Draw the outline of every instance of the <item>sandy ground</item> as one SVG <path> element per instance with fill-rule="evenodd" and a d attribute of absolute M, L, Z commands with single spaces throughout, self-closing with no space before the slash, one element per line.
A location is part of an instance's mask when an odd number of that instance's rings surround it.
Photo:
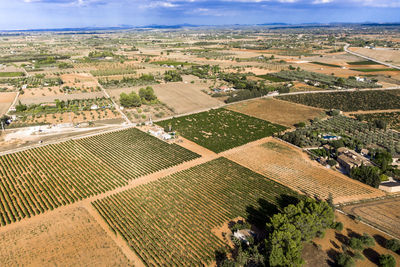
<path fill-rule="evenodd" d="M 248 146 L 244 146 L 235 151 L 224 153 L 226 157 L 263 175 L 295 190 L 303 193 L 312 197 L 316 196 L 326 200 L 331 192 L 335 203 L 341 203 L 383 196 L 385 195 L 382 191 L 368 186 L 352 179 L 338 172 L 326 168 L 314 161 L 310 160 L 307 154 L 296 148 L 276 139 L 271 138 L 262 144 L 252 143 Z"/>
<path fill-rule="evenodd" d="M 65 74 L 61 75 L 61 79 L 63 80 L 63 87 L 66 86 L 72 87 L 87 88 L 94 88 L 98 85 L 96 80 L 95 80 L 91 74 L 87 73 L 74 73 L 72 74 Z"/>
<path fill-rule="evenodd" d="M 15 98 L 16 94 L 15 92 L 1 92 L 0 95 L 0 115 L 1 115 L 6 113 L 13 102 Z"/>
<path fill-rule="evenodd" d="M 400 238 L 400 197 L 376 201 L 346 206 L 342 209 L 348 213 L 361 217 L 368 222 L 391 233 L 399 238 Z"/>
<path fill-rule="evenodd" d="M 391 239 L 389 236 L 363 223 L 354 221 L 347 216 L 337 212 L 335 214 L 336 220 L 343 223 L 344 227 L 343 231 L 339 232 L 332 229 L 327 230 L 324 238 L 322 239 L 317 238 L 313 240 L 316 244 L 320 245 L 323 251 L 325 251 L 332 262 L 336 256 L 338 252 L 342 252 L 342 244 L 347 244 L 349 238 L 359 236 L 367 233 L 375 239 L 375 246 L 364 250 L 362 254 L 366 258 L 362 261 L 357 261 L 357 266 L 367 267 L 378 266 L 378 259 L 380 254 L 392 254 L 396 259 L 398 264 L 400 261 L 400 255 L 384 248 L 385 239 Z"/>
<path fill-rule="evenodd" d="M 53 216 L 48 216 L 31 222 L 27 219 L 24 223 L 6 230 L 0 229 L 0 238 L 2 246 L 0 246 L 0 265 L 5 266 L 128 266 L 132 265 L 120 250 L 84 208 L 79 207 L 77 208 L 70 208 L 54 212 Z"/>
<path fill-rule="evenodd" d="M 378 60 L 382 62 L 392 63 L 392 64 L 396 65 L 400 65 L 400 50 L 382 49 L 376 48 L 378 49 L 372 49 L 357 47 L 350 47 L 349 50 Z"/>
<path fill-rule="evenodd" d="M 262 119 L 290 127 L 299 122 L 306 122 L 311 119 L 318 117 L 325 117 L 324 113 L 322 109 L 315 108 L 276 99 L 272 98 L 265 98 L 263 99 L 258 99 L 251 101 L 244 102 L 227 106 L 227 110 L 228 109 L 239 112 Z"/>

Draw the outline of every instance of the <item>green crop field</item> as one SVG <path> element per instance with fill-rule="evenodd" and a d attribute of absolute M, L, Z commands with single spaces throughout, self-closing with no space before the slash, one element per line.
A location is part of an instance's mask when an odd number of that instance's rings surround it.
<path fill-rule="evenodd" d="M 286 129 L 286 127 L 243 114 L 221 108 L 204 112 L 158 122 L 156 123 L 163 127 L 168 129 L 170 124 L 173 130 L 178 131 L 182 136 L 207 148 L 217 153 L 242 145 L 255 140 L 269 136 Z"/>
<path fill-rule="evenodd" d="M 367 60 L 363 61 L 361 61 L 347 62 L 347 64 L 352 65 L 381 65 L 378 63 L 373 61 Z"/>
<path fill-rule="evenodd" d="M 381 68 L 377 69 L 371 68 L 352 68 L 349 70 L 352 70 L 362 72 L 375 72 L 392 71 L 400 71 L 399 69 L 391 68 Z"/>
<path fill-rule="evenodd" d="M 12 154 L 7 154 L 0 157 L 0 224 L 5 225 L 73 202 L 126 185 L 130 179 L 157 171 L 198 157 L 198 155 L 176 145 L 170 145 L 137 129 L 130 129 L 117 132 L 107 133 L 78 140 L 48 145 Z"/>
<path fill-rule="evenodd" d="M 130 179 L 155 172 L 198 157 L 200 156 L 176 144 L 169 144 L 135 128 L 132 129 L 98 135 L 82 139 L 76 141 L 93 154 L 111 166 L 125 177 Z"/>
<path fill-rule="evenodd" d="M 335 67 L 340 68 L 341 66 L 339 65 L 326 63 L 320 62 L 315 62 L 315 61 L 310 63 L 324 66 Z"/>
<path fill-rule="evenodd" d="M 25 73 L 21 72 L 0 72 L 0 77 L 16 77 L 25 76 Z"/>
<path fill-rule="evenodd" d="M 267 74 L 263 75 L 259 75 L 255 76 L 272 82 L 284 82 L 287 80 L 278 77 Z"/>
<path fill-rule="evenodd" d="M 163 178 L 154 182 L 125 191 L 92 203 L 113 231 L 122 235 L 131 248 L 147 266 L 199 266 L 208 265 L 215 260 L 215 251 L 225 246 L 225 242 L 213 234 L 212 230 L 222 226 L 222 224 L 240 216 L 246 218 L 249 213 L 255 215 L 252 211 L 260 209 L 260 202 L 264 208 L 269 207 L 268 212 L 272 215 L 284 201 L 282 196 L 298 197 L 297 193 L 267 178 L 229 160 L 224 158 L 220 158 Z"/>
<path fill-rule="evenodd" d="M 338 109 L 344 111 L 370 110 L 389 109 L 400 109 L 400 90 L 374 90 L 372 91 L 337 92 L 321 93 L 294 95 L 279 96 L 276 98 L 283 100 L 311 106 L 326 109 Z"/>
<path fill-rule="evenodd" d="M 0 221 L 2 225 L 17 221 L 25 217 L 29 217 L 76 201 L 99 193 L 107 191 L 126 184 L 128 180 L 119 175 L 111 168 L 107 165 L 101 162 L 82 147 L 74 142 L 70 141 L 61 144 L 51 145 L 12 154 L 5 155 L 0 157 L 0 176 L 1 180 L 0 187 Z"/>

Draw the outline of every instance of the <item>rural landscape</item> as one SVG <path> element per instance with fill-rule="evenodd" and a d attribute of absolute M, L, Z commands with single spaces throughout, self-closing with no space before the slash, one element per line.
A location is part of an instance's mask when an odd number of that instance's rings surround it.
<path fill-rule="evenodd" d="M 400 264 L 400 24 L 273 25 L 243 26 L 161 26 L 23 31 L 0 31 L 0 266 L 329 266 L 375 266 L 394 267 Z"/>

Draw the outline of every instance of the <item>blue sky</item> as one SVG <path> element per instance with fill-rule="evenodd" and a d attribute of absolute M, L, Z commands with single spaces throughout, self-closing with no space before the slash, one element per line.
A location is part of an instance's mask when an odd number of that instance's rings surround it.
<path fill-rule="evenodd" d="M 214 24 L 252 24 L 278 22 L 292 23 L 331 22 L 400 22 L 400 0 L 0 0 L 0 29 L 4 30 L 11 29 L 53 28 L 67 27 L 104 26 L 164 24 L 168 25 L 186 23 L 207 25 Z"/>

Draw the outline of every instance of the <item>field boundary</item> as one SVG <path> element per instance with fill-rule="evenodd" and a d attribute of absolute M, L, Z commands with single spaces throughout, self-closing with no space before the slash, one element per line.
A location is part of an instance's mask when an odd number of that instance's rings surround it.
<path fill-rule="evenodd" d="M 361 219 L 358 221 L 370 227 L 387 235 L 388 235 L 393 238 L 397 239 L 400 237 L 397 237 L 385 230 L 384 230 L 377 225 L 372 223 L 365 219 L 361 217 L 358 217 Z M 351 218 L 351 217 L 355 215 L 349 214 L 347 213 L 338 208 L 336 210 L 340 213 L 341 213 Z"/>

